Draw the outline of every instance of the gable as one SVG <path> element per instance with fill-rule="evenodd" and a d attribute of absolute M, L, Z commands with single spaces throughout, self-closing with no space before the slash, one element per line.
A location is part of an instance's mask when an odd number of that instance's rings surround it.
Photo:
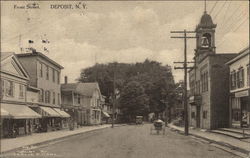
<path fill-rule="evenodd" d="M 17 77 L 21 77 L 22 78 L 27 79 L 29 78 L 27 74 L 20 63 L 15 58 L 14 56 L 11 56 L 7 58 L 1 62 L 1 71 Z"/>

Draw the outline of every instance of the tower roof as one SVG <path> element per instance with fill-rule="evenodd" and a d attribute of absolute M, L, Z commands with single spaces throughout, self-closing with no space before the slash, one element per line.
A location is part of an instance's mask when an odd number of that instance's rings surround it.
<path fill-rule="evenodd" d="M 213 23 L 212 18 L 209 14 L 208 15 L 206 11 L 205 11 L 201 18 L 200 22 L 197 27 L 200 28 L 215 28 L 216 26 L 217 25 Z"/>

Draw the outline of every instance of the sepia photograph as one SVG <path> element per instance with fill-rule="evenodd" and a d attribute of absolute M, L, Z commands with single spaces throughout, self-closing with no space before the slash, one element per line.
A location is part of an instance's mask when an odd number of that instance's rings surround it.
<path fill-rule="evenodd" d="M 0 0 L 0 38 L 0 143 L 0 158 L 250 158 L 250 62 L 249 39 L 249 0 L 243 0 L 128 0 Z"/>

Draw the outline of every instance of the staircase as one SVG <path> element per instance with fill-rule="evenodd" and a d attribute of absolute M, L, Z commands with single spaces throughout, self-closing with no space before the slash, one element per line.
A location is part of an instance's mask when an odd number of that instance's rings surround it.
<path fill-rule="evenodd" d="M 218 128 L 220 129 L 212 130 L 210 132 L 224 135 L 235 138 L 239 139 L 243 139 L 250 138 L 250 129 L 244 129 L 228 128 Z M 244 135 L 243 133 L 244 131 Z"/>

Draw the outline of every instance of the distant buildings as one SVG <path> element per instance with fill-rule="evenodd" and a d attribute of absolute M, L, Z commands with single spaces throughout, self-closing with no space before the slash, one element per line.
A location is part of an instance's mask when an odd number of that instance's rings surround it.
<path fill-rule="evenodd" d="M 249 53 L 249 47 L 241 51 L 237 56 L 226 63 L 229 66 L 230 70 L 230 89 L 229 110 L 229 116 L 230 126 L 233 127 L 250 127 L 250 77 L 249 62 L 250 64 L 249 58 L 250 60 Z"/>
<path fill-rule="evenodd" d="M 229 76 L 228 78 L 229 71 L 229 67 L 224 64 L 237 55 L 235 54 L 216 54 L 215 39 L 215 32 L 216 24 L 213 23 L 211 16 L 204 12 L 199 24 L 196 28 L 197 42 L 196 40 L 195 58 L 194 56 L 195 63 L 194 68 L 189 71 L 190 92 L 189 109 L 189 119 L 190 125 L 199 128 L 213 129 L 223 127 L 229 127 Z"/>
<path fill-rule="evenodd" d="M 70 113 L 71 117 L 73 118 L 75 123 L 77 123 L 77 125 L 91 125 L 100 124 L 101 122 L 102 109 L 101 106 L 102 97 L 98 83 L 67 83 L 67 78 L 65 78 L 65 83 L 61 85 L 62 97 L 62 105 L 65 110 Z"/>

